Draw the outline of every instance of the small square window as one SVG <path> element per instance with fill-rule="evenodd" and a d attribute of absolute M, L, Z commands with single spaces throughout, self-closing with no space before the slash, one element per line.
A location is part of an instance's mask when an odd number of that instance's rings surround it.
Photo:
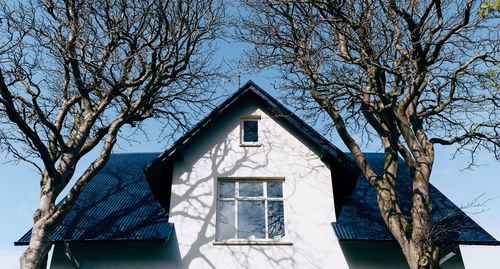
<path fill-rule="evenodd" d="M 258 121 L 254 120 L 247 120 L 243 121 L 243 142 L 258 142 Z"/>
<path fill-rule="evenodd" d="M 241 146 L 260 146 L 259 135 L 259 121 L 262 117 L 259 115 L 244 115 L 240 117 L 241 121 Z"/>

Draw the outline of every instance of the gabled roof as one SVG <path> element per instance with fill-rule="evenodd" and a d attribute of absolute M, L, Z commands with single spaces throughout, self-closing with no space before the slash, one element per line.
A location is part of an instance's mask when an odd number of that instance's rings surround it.
<path fill-rule="evenodd" d="M 142 168 L 156 158 L 160 153 L 134 153 L 132 154 L 113 154 L 104 168 L 88 184 L 82 192 L 71 210 L 51 237 L 51 242 L 70 241 L 81 241 L 142 240 L 168 240 L 173 227 L 173 223 L 168 223 L 168 214 L 154 198 L 143 173 Z M 28 245 L 31 234 L 31 229 L 14 244 L 16 245 Z"/>
<path fill-rule="evenodd" d="M 342 198 L 342 194 L 350 194 L 360 171 L 354 161 L 317 132 L 265 91 L 258 86 L 253 81 L 248 81 L 245 85 L 216 108 L 206 117 L 202 120 L 192 129 L 181 137 L 168 149 L 150 164 L 146 167 L 145 172 L 148 180 L 155 196 L 165 208 L 169 208 L 170 194 L 171 176 L 173 161 L 178 158 L 182 159 L 183 151 L 223 117 L 239 104 L 251 98 L 255 98 L 260 106 L 272 113 L 276 120 L 283 122 L 289 127 L 300 134 L 312 144 L 324 163 L 331 167 L 336 167 L 331 169 L 336 175 L 332 177 L 337 179 L 334 187 L 335 199 Z M 336 201 L 336 205 L 342 205 L 341 201 Z M 335 210 L 341 210 L 338 206 Z"/>
<path fill-rule="evenodd" d="M 344 162 L 346 166 L 355 166 L 355 163 L 345 154 L 303 121 L 274 98 L 250 80 L 236 92 L 216 108 L 206 117 L 202 120 L 193 128 L 181 137 L 169 148 L 164 152 L 148 166 L 146 170 L 150 170 L 160 163 L 164 162 L 168 159 L 175 158 L 177 154 L 182 154 L 182 151 L 212 126 L 238 104 L 250 96 L 257 97 L 263 104 L 266 108 L 271 110 L 275 116 L 288 123 L 294 128 L 303 134 L 322 150 L 327 150 L 327 153 L 340 159 Z"/>
<path fill-rule="evenodd" d="M 395 240 L 383 221 L 379 209 L 375 190 L 368 182 L 362 174 L 357 182 L 353 192 L 346 203 L 343 207 L 337 221 L 332 224 L 338 238 L 341 242 L 358 241 L 391 241 Z M 430 187 L 434 229 L 433 238 L 438 241 L 460 244 L 489 245 L 500 245 L 500 243 L 469 217 L 443 194 L 438 189 L 431 185 Z M 406 219 L 409 219 L 412 198 L 411 177 L 407 167 L 403 160 L 400 159 L 396 187 L 397 201 Z M 384 167 L 384 153 L 365 153 L 366 158 L 375 173 L 382 174 Z"/>

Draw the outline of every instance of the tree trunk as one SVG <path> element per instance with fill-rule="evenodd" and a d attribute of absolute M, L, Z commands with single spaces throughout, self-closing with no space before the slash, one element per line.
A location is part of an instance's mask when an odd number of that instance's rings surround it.
<path fill-rule="evenodd" d="M 439 248 L 435 246 L 431 243 L 422 243 L 411 241 L 408 250 L 403 252 L 408 263 L 411 269 L 435 269 L 439 268 Z"/>
<path fill-rule="evenodd" d="M 439 248 L 434 244 L 432 236 L 432 206 L 430 200 L 430 195 L 429 180 L 431 172 L 432 162 L 428 160 L 419 160 L 420 165 L 418 165 L 416 171 L 412 176 L 413 200 L 413 205 L 411 211 L 412 222 L 411 228 L 405 230 L 405 234 L 409 239 L 408 249 L 403 251 L 408 263 L 412 269 L 434 269 L 439 268 Z"/>
<path fill-rule="evenodd" d="M 53 224 L 54 222 L 51 217 L 55 211 L 55 202 L 53 198 L 54 194 L 53 190 L 54 186 L 53 184 L 54 180 L 45 172 L 41 180 L 42 190 L 39 205 L 33 216 L 34 224 L 32 230 L 28 249 L 20 256 L 20 267 L 23 269 L 33 269 L 46 268 L 47 262 L 47 256 L 52 244 L 50 240 L 53 232 Z"/>
<path fill-rule="evenodd" d="M 20 260 L 20 268 L 25 269 L 37 269 L 46 268 L 47 262 L 47 255 L 50 250 L 51 246 L 50 238 L 52 234 L 52 232 L 42 221 L 38 221 L 33 228 L 28 249 L 21 255 Z"/>

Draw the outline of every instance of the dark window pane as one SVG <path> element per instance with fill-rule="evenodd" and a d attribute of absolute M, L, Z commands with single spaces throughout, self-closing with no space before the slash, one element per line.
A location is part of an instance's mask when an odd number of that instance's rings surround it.
<path fill-rule="evenodd" d="M 281 201 L 268 201 L 268 225 L 269 239 L 278 239 L 284 237 L 285 233 L 284 228 L 284 223 L 283 202 Z"/>
<path fill-rule="evenodd" d="M 263 195 L 263 183 L 261 182 L 240 182 L 239 185 L 239 197 L 262 197 Z"/>
<path fill-rule="evenodd" d="M 246 238 L 244 239 L 253 238 L 259 239 L 265 238 L 265 233 L 266 229 L 265 224 L 265 214 L 264 201 L 238 201 L 238 233 L 237 237 L 240 238 Z"/>
<path fill-rule="evenodd" d="M 218 239 L 221 240 L 235 238 L 235 201 L 219 201 L 218 225 Z"/>
<path fill-rule="evenodd" d="M 258 142 L 258 121 L 249 121 L 247 120 L 243 122 L 243 142 Z"/>
<path fill-rule="evenodd" d="M 267 196 L 271 198 L 281 198 L 283 197 L 282 186 L 282 182 L 267 182 Z"/>
<path fill-rule="evenodd" d="M 219 184 L 219 198 L 234 198 L 235 196 L 235 182 L 233 181 L 220 181 Z"/>

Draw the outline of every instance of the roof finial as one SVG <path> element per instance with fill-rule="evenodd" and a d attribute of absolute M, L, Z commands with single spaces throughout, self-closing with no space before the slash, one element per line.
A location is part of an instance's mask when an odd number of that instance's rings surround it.
<path fill-rule="evenodd" d="M 238 90 L 240 87 L 240 79 L 241 75 L 240 77 L 241 72 L 239 70 L 238 72 Z"/>

